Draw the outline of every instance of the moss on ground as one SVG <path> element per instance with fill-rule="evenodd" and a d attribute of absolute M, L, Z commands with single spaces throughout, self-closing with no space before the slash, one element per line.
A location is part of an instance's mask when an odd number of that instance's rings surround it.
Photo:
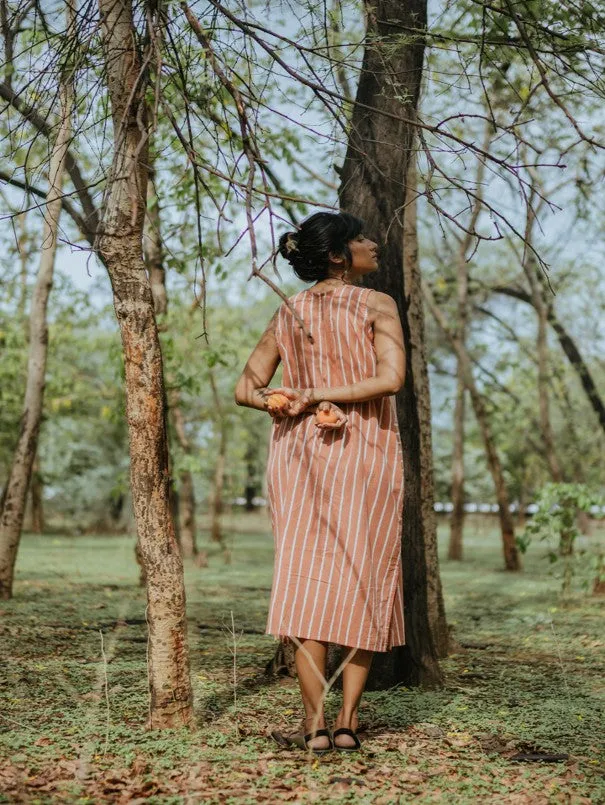
<path fill-rule="evenodd" d="M 225 565 L 218 547 L 209 546 L 209 568 L 187 567 L 189 630 L 198 727 L 193 733 L 144 731 L 147 708 L 143 593 L 138 589 L 132 537 L 25 537 L 20 554 L 14 600 L 1 603 L 0 732 L 0 802 L 155 803 L 361 802 L 366 803 L 572 803 L 605 802 L 602 759 L 604 630 L 602 601 L 587 594 L 578 575 L 571 599 L 562 603 L 542 547 L 531 548 L 520 575 L 502 572 L 497 532 L 471 526 L 464 537 L 467 559 L 463 563 L 441 562 L 446 608 L 456 648 L 444 662 L 445 688 L 431 692 L 405 688 L 365 694 L 360 717 L 366 729 L 363 753 L 307 759 L 300 751 L 282 751 L 266 737 L 272 728 L 297 728 L 301 715 L 297 684 L 290 678 L 269 682 L 261 673 L 277 645 L 264 631 L 272 574 L 272 540 L 266 519 L 254 515 L 227 519 L 233 563 Z M 568 754 L 568 761 L 553 764 L 512 762 L 514 753 L 532 750 Z M 236 633 L 237 691 L 234 697 L 232 615 Z M 339 708 L 337 691 L 328 698 L 329 716 Z"/>

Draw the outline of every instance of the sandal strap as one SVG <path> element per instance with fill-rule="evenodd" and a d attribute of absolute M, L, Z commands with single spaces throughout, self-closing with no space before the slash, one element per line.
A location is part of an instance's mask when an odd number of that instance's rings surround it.
<path fill-rule="evenodd" d="M 304 739 L 305 743 L 310 740 L 312 740 L 317 737 L 326 737 L 330 738 L 330 733 L 328 729 L 319 729 L 304 735 Z"/>
<path fill-rule="evenodd" d="M 344 728 L 339 728 L 335 730 L 332 734 L 333 739 L 340 735 L 346 735 L 354 739 L 356 746 L 360 748 L 361 744 L 357 735 L 354 731 L 348 728 Z"/>

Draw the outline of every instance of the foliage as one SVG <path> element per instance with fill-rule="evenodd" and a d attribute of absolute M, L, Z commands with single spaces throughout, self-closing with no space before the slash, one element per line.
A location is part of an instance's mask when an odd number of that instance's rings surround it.
<path fill-rule="evenodd" d="M 575 544 L 581 538 L 581 532 L 578 526 L 578 516 L 580 512 L 587 514 L 603 505 L 603 498 L 592 491 L 585 484 L 549 483 L 542 488 L 535 502 L 536 509 L 523 535 L 518 538 L 518 544 L 521 550 L 525 552 L 534 537 L 551 544 L 546 555 L 552 564 L 563 560 L 564 568 L 562 574 L 562 591 L 565 596 L 569 593 L 574 567 Z M 601 564 L 601 554 L 593 551 L 589 555 L 591 559 L 590 565 L 597 569 Z M 552 547 L 553 539 L 558 543 L 556 548 Z M 579 556 L 586 554 L 584 549 Z"/>

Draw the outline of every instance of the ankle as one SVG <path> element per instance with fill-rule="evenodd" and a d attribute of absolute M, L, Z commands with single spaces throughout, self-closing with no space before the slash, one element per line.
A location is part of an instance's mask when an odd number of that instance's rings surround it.
<path fill-rule="evenodd" d="M 336 719 L 336 723 L 340 726 L 345 726 L 350 727 L 358 722 L 357 710 L 346 711 L 341 708 L 337 715 Z"/>
<path fill-rule="evenodd" d="M 321 729 L 325 727 L 325 716 L 322 714 L 315 714 L 304 717 L 305 728 Z"/>

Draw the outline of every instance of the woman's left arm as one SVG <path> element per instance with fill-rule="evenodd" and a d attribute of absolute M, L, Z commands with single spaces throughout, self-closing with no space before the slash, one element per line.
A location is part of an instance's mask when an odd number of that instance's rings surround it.
<path fill-rule="evenodd" d="M 261 393 L 269 384 L 275 373 L 280 361 L 280 357 L 275 334 L 275 328 L 278 312 L 277 310 L 250 356 L 235 388 L 235 400 L 237 404 L 264 411 L 268 410 L 265 397 Z"/>

